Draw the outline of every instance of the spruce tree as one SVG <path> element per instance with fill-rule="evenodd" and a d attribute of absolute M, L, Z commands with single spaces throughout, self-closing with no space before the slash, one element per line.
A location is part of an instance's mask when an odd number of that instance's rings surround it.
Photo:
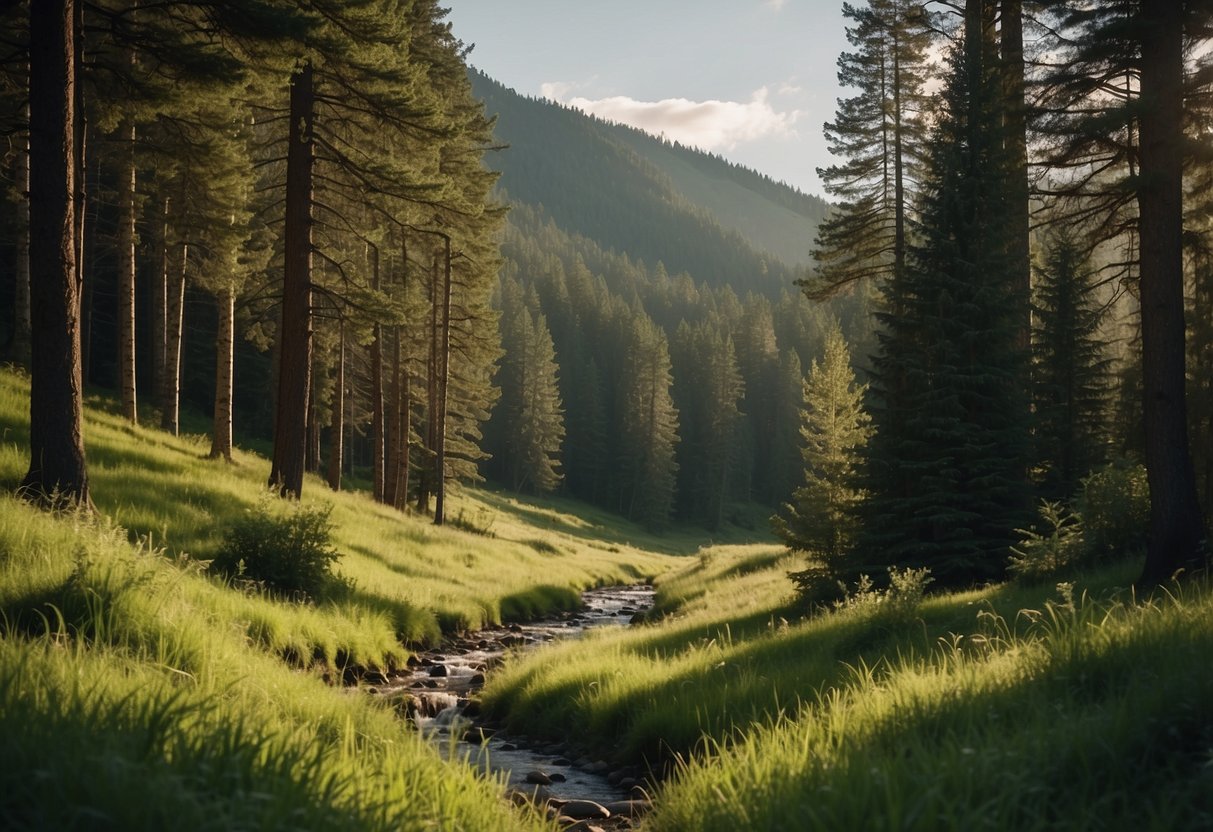
<path fill-rule="evenodd" d="M 631 331 L 621 378 L 619 453 L 621 502 L 628 517 L 657 529 L 666 523 L 673 507 L 678 469 L 675 456 L 679 416 L 671 396 L 671 367 L 666 336 L 652 321 L 641 314 L 631 320 Z"/>
<path fill-rule="evenodd" d="M 1016 345 L 1022 316 L 1021 289 L 1009 265 L 1005 238 L 1005 155 L 1000 130 L 1001 87 L 982 3 L 969 1 L 962 50 L 954 50 L 932 146 L 921 216 L 920 243 L 913 246 L 904 277 L 889 285 L 874 373 L 876 435 L 869 447 L 867 466 L 871 498 L 866 502 L 864 538 L 853 567 L 874 574 L 886 566 L 927 567 L 943 585 L 960 585 L 1001 576 L 1015 529 L 1025 524 L 1028 429 L 1024 364 L 1028 358 Z"/>
<path fill-rule="evenodd" d="M 824 355 L 821 362 L 814 361 L 803 384 L 804 407 L 800 432 L 802 444 L 800 451 L 804 469 L 804 484 L 771 520 L 774 531 L 791 549 L 812 552 L 824 558 L 828 568 L 837 566 L 837 561 L 852 548 L 858 529 L 858 508 L 863 496 L 858 480 L 860 462 L 870 434 L 870 418 L 863 405 L 867 385 L 857 385 L 851 367 L 849 350 L 836 324 L 826 336 Z"/>
<path fill-rule="evenodd" d="M 1097 294 L 1097 280 L 1080 246 L 1070 233 L 1059 229 L 1048 242 L 1036 289 L 1035 320 L 1033 343 L 1033 386 L 1036 468 L 1045 497 L 1055 500 L 1069 498 L 1082 477 L 1103 461 L 1106 455 L 1110 367 L 1101 332 L 1104 306 Z"/>

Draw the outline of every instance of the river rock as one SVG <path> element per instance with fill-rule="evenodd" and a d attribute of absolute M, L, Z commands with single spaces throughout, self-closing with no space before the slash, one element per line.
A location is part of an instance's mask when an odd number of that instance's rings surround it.
<path fill-rule="evenodd" d="M 562 773 L 556 772 L 552 772 L 547 774 L 553 783 L 560 782 L 564 782 L 567 780 L 566 776 Z"/>
<path fill-rule="evenodd" d="M 599 760 L 592 763 L 590 765 L 584 766 L 585 771 L 594 774 L 599 774 L 599 775 L 608 773 L 611 769 L 610 765 L 604 761 Z"/>
<path fill-rule="evenodd" d="M 626 800 L 624 801 L 616 801 L 605 804 L 605 808 L 610 812 L 612 816 L 637 817 L 647 812 L 651 809 L 651 803 L 647 800 Z"/>
<path fill-rule="evenodd" d="M 580 820 L 572 823 L 565 828 L 565 832 L 605 832 L 604 828 L 588 820 Z"/>
<path fill-rule="evenodd" d="M 539 770 L 533 770 L 526 773 L 524 779 L 526 783 L 546 786 L 551 785 L 553 779 L 546 773 Z"/>
<path fill-rule="evenodd" d="M 567 767 L 572 765 L 571 761 L 565 757 L 558 757 L 552 761 L 551 765 L 558 766 Z"/>
<path fill-rule="evenodd" d="M 609 819 L 611 813 L 607 808 L 597 802 L 586 800 L 569 800 L 560 807 L 561 815 L 577 820 Z"/>
<path fill-rule="evenodd" d="M 513 743 L 506 742 L 501 745 L 500 748 L 501 751 L 512 751 L 517 750 L 517 746 Z"/>
<path fill-rule="evenodd" d="M 473 686 L 482 686 L 486 680 L 485 674 L 483 672 L 479 672 L 472 675 L 469 680 L 469 684 Z"/>
<path fill-rule="evenodd" d="M 435 665 L 430 667 L 429 671 L 429 676 L 434 677 L 445 677 L 449 675 L 449 670 L 447 666 L 443 665 Z"/>

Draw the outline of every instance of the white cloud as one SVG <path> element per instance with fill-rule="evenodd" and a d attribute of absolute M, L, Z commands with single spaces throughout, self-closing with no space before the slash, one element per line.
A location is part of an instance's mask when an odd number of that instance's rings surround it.
<path fill-rule="evenodd" d="M 766 86 L 756 91 L 748 102 L 722 101 L 717 100 L 695 101 L 683 98 L 673 98 L 656 101 L 640 101 L 623 95 L 591 100 L 580 95 L 565 99 L 571 85 L 556 83 L 544 83 L 541 88 L 543 95 L 604 119 L 629 125 L 689 145 L 708 150 L 724 149 L 732 150 L 739 144 L 769 137 L 792 138 L 796 136 L 794 125 L 800 115 L 799 111 L 777 111 L 770 104 Z"/>
<path fill-rule="evenodd" d="M 540 85 L 540 96 L 557 101 L 562 101 L 577 85 L 569 82 L 557 81 L 552 82 L 545 82 Z"/>
<path fill-rule="evenodd" d="M 781 11 L 786 4 L 786 0 L 766 0 L 765 5 L 769 8 L 776 12 Z"/>

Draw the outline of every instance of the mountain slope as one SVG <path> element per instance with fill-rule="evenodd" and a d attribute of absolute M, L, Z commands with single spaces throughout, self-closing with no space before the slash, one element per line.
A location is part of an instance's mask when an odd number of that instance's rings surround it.
<path fill-rule="evenodd" d="M 497 116 L 495 135 L 507 147 L 488 157 L 488 163 L 502 173 L 501 185 L 510 200 L 542 207 L 564 230 L 593 239 L 604 248 L 619 251 L 650 264 L 661 261 L 670 273 L 688 272 L 695 280 L 714 286 L 731 285 L 736 292 L 756 291 L 773 296 L 790 285 L 807 256 L 826 203 L 716 157 L 658 139 L 628 127 L 612 124 L 546 100 L 524 97 L 476 71 L 471 75 L 476 95 L 485 101 L 488 114 Z"/>

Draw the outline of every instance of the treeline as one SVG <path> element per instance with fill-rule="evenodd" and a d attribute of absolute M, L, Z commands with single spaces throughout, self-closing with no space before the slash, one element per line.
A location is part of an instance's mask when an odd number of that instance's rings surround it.
<path fill-rule="evenodd" d="M 812 303 L 790 286 L 774 300 L 756 292 L 740 297 L 730 287 L 712 288 L 683 273 L 671 275 L 661 262 L 651 265 L 601 248 L 594 241 L 566 233 L 543 212 L 515 202 L 501 249 L 505 260 L 498 297 L 506 356 L 500 373 L 501 399 L 486 430 L 487 475 L 512 487 L 541 491 L 562 487 L 569 493 L 657 527 L 673 516 L 714 528 L 727 520 L 747 522 L 743 505 L 756 502 L 773 507 L 789 496 L 800 475 L 796 449 L 802 398 L 803 371 L 822 350 L 821 337 L 839 319 L 856 344 L 871 337 L 866 295 L 857 291 L 825 305 Z"/>
<path fill-rule="evenodd" d="M 802 284 L 813 297 L 828 297 L 848 286 L 876 283 L 881 296 L 869 389 L 856 386 L 844 345 L 836 340 L 809 376 L 803 425 L 805 482 L 775 524 L 790 546 L 819 552 L 825 565 L 798 577 L 806 588 L 924 569 L 941 585 L 959 586 L 1003 577 L 1013 548 L 1022 540 L 1054 569 L 1071 555 L 1079 524 L 1054 502 L 1044 504 L 1041 525 L 1054 524 L 1049 536 L 1035 533 L 1037 499 L 1081 501 L 1112 480 L 1099 467 L 1116 458 L 1143 461 L 1149 485 L 1145 583 L 1207 567 L 1213 479 L 1211 368 L 1210 174 L 1208 33 L 1213 11 L 1201 3 L 965 1 L 945 15 L 908 0 L 873 0 L 844 8 L 852 50 L 839 57 L 839 79 L 856 94 L 842 101 L 825 134 L 842 162 L 819 172 L 839 208 L 819 229 L 816 273 Z M 1126 473 L 1101 518 L 1133 516 L 1137 481 Z"/>
<path fill-rule="evenodd" d="M 84 382 L 108 383 L 120 389 L 122 413 L 132 424 L 154 412 L 164 428 L 177 431 L 182 386 L 213 390 L 213 457 L 230 457 L 236 391 L 273 436 L 272 485 L 285 495 L 299 495 L 304 471 L 325 468 L 332 487 L 339 488 L 350 443 L 368 460 L 375 497 L 400 507 L 411 499 L 442 523 L 445 483 L 476 476 L 481 425 L 495 396 L 490 373 L 500 349 L 489 297 L 499 264 L 496 241 L 504 211 L 488 198 L 495 176 L 481 164 L 492 130 L 470 88 L 462 45 L 452 34 L 443 9 L 431 0 L 339 0 L 146 3 L 139 0 L 59 1 L 5 4 L 0 127 L 9 140 L 4 150 L 3 273 L 12 316 L 6 316 L 5 355 L 32 368 L 32 462 L 22 489 L 39 500 L 90 502 L 79 409 Z M 188 356 L 209 353 L 206 377 L 182 375 L 200 369 Z M 186 333 L 213 336 L 212 344 L 186 343 Z"/>

